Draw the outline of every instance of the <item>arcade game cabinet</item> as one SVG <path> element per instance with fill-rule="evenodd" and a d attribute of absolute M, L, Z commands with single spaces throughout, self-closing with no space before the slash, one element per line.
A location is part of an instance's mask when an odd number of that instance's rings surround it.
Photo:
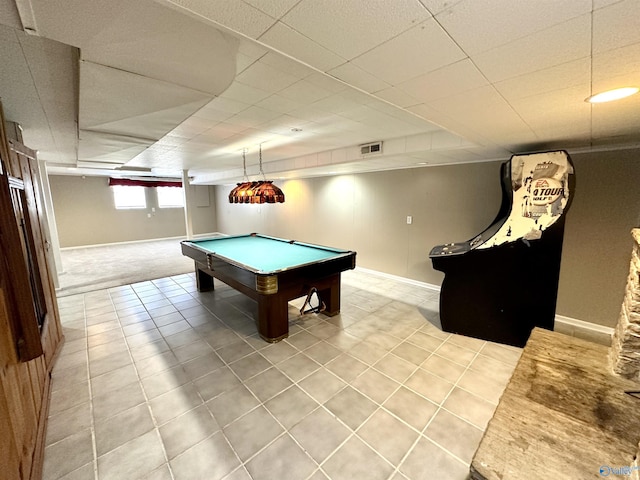
<path fill-rule="evenodd" d="M 501 166 L 503 198 L 498 216 L 487 229 L 468 241 L 435 246 L 430 252 L 433 268 L 445 273 L 440 295 L 440 319 L 444 331 L 516 346 L 524 346 L 533 328 L 539 326 L 553 331 L 565 219 L 575 184 L 573 164 L 565 150 L 525 155 L 515 155 Z"/>

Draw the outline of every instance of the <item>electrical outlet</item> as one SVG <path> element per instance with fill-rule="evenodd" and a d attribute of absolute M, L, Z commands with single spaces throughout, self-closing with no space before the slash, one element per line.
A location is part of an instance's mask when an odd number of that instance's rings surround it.
<path fill-rule="evenodd" d="M 412 224 L 412 216 L 407 216 L 406 218 L 406 222 L 408 225 Z"/>

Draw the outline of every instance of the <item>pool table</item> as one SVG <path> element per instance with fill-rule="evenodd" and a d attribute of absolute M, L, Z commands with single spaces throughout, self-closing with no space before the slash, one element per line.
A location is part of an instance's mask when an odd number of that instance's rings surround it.
<path fill-rule="evenodd" d="M 340 312 L 340 284 L 341 272 L 355 268 L 355 252 L 288 240 L 253 233 L 248 235 L 220 237 L 200 240 L 187 240 L 181 242 L 182 254 L 194 259 L 198 291 L 209 291 L 214 289 L 214 277 L 257 301 L 258 305 L 257 325 L 260 336 L 268 342 L 276 342 L 288 337 L 288 301 L 304 296 L 315 286 L 321 299 L 326 306 L 324 315 L 334 316 Z"/>

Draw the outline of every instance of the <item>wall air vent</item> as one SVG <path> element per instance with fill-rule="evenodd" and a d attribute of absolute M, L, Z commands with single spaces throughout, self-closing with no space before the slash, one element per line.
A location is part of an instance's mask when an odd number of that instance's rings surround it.
<path fill-rule="evenodd" d="M 362 155 L 366 155 L 377 154 L 382 153 L 382 141 L 378 142 L 376 142 L 368 144 L 360 145 L 361 156 Z"/>

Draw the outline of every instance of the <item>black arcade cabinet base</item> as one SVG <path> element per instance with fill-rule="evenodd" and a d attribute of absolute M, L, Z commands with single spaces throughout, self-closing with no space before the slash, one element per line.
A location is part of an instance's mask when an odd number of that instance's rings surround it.
<path fill-rule="evenodd" d="M 553 330 L 554 324 L 565 216 L 573 186 L 573 168 L 566 152 L 550 152 L 542 154 L 515 156 L 501 167 L 503 202 L 496 220 L 484 231 L 469 241 L 436 246 L 430 252 L 433 268 L 445 273 L 440 295 L 440 320 L 443 331 L 521 347 L 525 345 L 534 327 Z"/>

